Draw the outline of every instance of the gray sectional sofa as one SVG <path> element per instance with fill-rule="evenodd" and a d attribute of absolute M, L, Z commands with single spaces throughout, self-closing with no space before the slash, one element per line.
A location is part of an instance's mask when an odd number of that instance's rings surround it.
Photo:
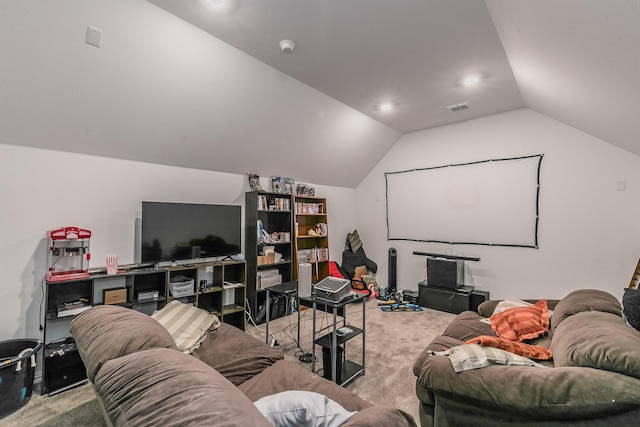
<path fill-rule="evenodd" d="M 548 302 L 549 309 L 553 309 L 548 333 L 526 342 L 552 350 L 553 359 L 540 362 L 545 367 L 493 365 L 486 367 L 455 372 L 449 356 L 440 353 L 479 336 L 496 336 L 491 326 L 480 319 L 491 317 L 498 301 L 486 301 L 479 306 L 478 313 L 467 311 L 457 316 L 441 335 L 428 345 L 415 362 L 413 371 L 417 379 L 416 390 L 419 401 L 420 420 L 421 426 L 565 426 L 631 426 L 640 424 L 640 332 L 624 322 L 620 302 L 611 294 L 597 290 L 579 290 L 571 293 L 561 300 Z"/>
<path fill-rule="evenodd" d="M 327 397 L 349 411 L 357 411 L 343 426 L 378 426 L 399 427 L 416 425 L 412 417 L 399 409 L 373 405 L 346 389 L 311 372 L 302 365 L 284 360 L 281 353 L 234 327 L 223 323 L 209 334 L 191 355 L 178 351 L 173 338 L 161 324 L 147 315 L 119 306 L 97 306 L 80 314 L 72 321 L 71 330 L 104 414 L 107 425 L 112 426 L 267 426 L 271 425 L 253 403 L 259 399 L 292 390 L 310 391 Z"/>

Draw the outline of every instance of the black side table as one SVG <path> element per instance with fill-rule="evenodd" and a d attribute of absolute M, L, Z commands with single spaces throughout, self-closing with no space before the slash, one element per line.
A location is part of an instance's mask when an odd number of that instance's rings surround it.
<path fill-rule="evenodd" d="M 365 335 L 366 322 L 365 315 L 366 311 L 365 306 L 366 295 L 357 293 L 351 293 L 339 302 L 333 302 L 317 298 L 313 295 L 308 298 L 299 298 L 300 305 L 312 306 L 313 312 L 312 341 L 312 372 L 316 373 L 321 370 L 316 368 L 315 363 L 316 359 L 315 346 L 319 344 L 324 350 L 323 358 L 329 351 L 331 360 L 330 364 L 324 363 L 322 368 L 324 377 L 333 381 L 342 386 L 346 385 L 359 376 L 365 374 L 365 352 L 366 348 Z M 362 356 L 360 365 L 347 359 L 346 342 L 358 335 L 362 335 Z M 362 303 L 362 324 L 360 328 L 347 323 L 347 304 Z M 329 326 L 316 330 L 317 311 L 330 312 L 333 316 L 333 320 Z M 337 330 L 342 327 L 348 327 L 352 331 L 338 337 Z M 340 362 L 338 364 L 338 351 L 339 345 L 341 349 Z M 343 317 L 340 322 L 338 316 Z M 331 373 L 327 372 L 330 367 Z"/>

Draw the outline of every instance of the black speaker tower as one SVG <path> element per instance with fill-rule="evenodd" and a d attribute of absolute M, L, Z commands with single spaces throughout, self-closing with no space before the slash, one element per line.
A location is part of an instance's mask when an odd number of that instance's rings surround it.
<path fill-rule="evenodd" d="M 388 294 L 395 294 L 397 291 L 397 252 L 395 248 L 390 248 L 388 254 L 389 267 L 388 268 Z"/>

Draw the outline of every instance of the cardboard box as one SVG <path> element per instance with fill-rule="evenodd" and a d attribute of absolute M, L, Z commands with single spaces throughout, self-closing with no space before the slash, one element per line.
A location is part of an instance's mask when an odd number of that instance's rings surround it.
<path fill-rule="evenodd" d="M 104 292 L 104 299 L 103 297 L 104 304 L 125 304 L 127 300 L 127 288 L 118 288 L 116 289 L 105 289 Z"/>

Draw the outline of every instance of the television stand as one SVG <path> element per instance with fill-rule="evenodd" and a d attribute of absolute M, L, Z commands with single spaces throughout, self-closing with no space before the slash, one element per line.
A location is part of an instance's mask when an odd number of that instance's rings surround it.
<path fill-rule="evenodd" d="M 483 302 L 491 298 L 489 292 L 477 290 L 472 286 L 465 285 L 455 290 L 451 289 L 439 288 L 427 285 L 425 280 L 419 283 L 418 304 L 422 307 L 458 314 L 464 311 L 477 311 L 477 307 Z"/>

